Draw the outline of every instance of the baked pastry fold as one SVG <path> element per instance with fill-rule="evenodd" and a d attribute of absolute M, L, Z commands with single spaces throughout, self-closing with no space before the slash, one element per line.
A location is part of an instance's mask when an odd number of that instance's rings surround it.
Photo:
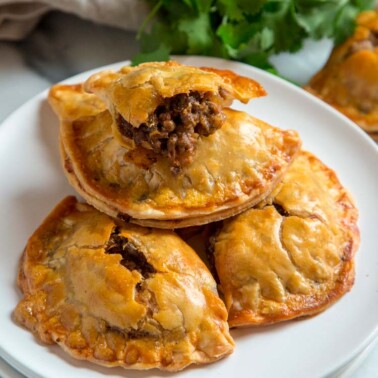
<path fill-rule="evenodd" d="M 57 343 L 73 357 L 106 366 L 120 366 L 125 368 L 144 369 L 156 368 L 174 371 L 182 369 L 192 363 L 197 364 L 212 362 L 233 352 L 234 344 L 228 330 L 226 310 L 216 291 L 216 284 L 206 267 L 190 247 L 171 231 L 150 229 L 115 221 L 86 204 L 78 203 L 74 197 L 67 197 L 53 211 L 29 239 L 20 266 L 18 282 L 24 296 L 14 313 L 16 320 L 35 333 L 40 340 L 46 343 Z"/>
<path fill-rule="evenodd" d="M 226 121 L 222 128 L 215 133 L 205 138 L 199 138 L 197 149 L 191 164 L 182 168 L 180 174 L 172 173 L 169 162 L 164 157 L 155 155 L 151 150 L 140 148 L 131 150 L 120 145 L 112 132 L 112 117 L 95 96 L 84 92 L 80 86 L 57 85 L 52 88 L 49 95 L 49 101 L 61 120 L 60 134 L 63 165 L 67 177 L 76 190 L 91 204 L 100 210 L 114 217 L 127 218 L 132 222 L 147 226 L 163 228 L 176 228 L 203 224 L 222 219 L 238 213 L 252 206 L 265 198 L 280 180 L 300 149 L 301 141 L 296 131 L 286 131 L 275 128 L 242 112 L 225 109 Z"/>
<path fill-rule="evenodd" d="M 219 231 L 212 239 L 210 255 L 214 262 L 229 314 L 230 327 L 269 324 L 302 316 L 316 314 L 329 306 L 350 289 L 354 281 L 354 255 L 359 243 L 359 231 L 357 227 L 358 212 L 353 201 L 332 170 L 327 167 L 311 153 L 302 152 L 285 175 L 282 182 L 269 197 L 258 206 L 225 221 Z"/>
<path fill-rule="evenodd" d="M 305 88 L 331 105 L 355 122 L 369 133 L 378 133 L 378 10 L 361 12 L 357 19 L 357 27 L 353 36 L 340 45 L 335 47 L 325 66 L 313 77 Z"/>
<path fill-rule="evenodd" d="M 146 63 L 135 67 L 125 66 L 119 72 L 105 71 L 93 75 L 85 82 L 85 88 L 89 93 L 94 93 L 104 100 L 113 118 L 113 132 L 121 144 L 128 148 L 142 147 L 153 150 L 157 154 L 164 156 L 169 160 L 173 171 L 178 172 L 182 166 L 189 164 L 193 158 L 199 138 L 211 135 L 222 126 L 225 120 L 223 108 L 230 105 L 234 98 L 246 103 L 250 98 L 265 95 L 264 89 L 254 80 L 236 75 L 230 71 L 186 66 L 175 62 L 162 62 Z"/>

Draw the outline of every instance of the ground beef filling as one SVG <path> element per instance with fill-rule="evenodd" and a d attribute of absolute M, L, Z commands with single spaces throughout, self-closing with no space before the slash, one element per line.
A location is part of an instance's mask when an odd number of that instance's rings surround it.
<path fill-rule="evenodd" d="M 151 274 L 156 273 L 155 269 L 147 260 L 143 252 L 139 251 L 135 245 L 131 241 L 125 237 L 121 235 L 119 229 L 116 227 L 111 234 L 105 250 L 106 254 L 119 254 L 122 258 L 120 262 L 122 265 L 131 271 L 136 269 L 144 278 L 148 278 Z"/>
<path fill-rule="evenodd" d="M 172 171 L 176 173 L 180 171 L 181 167 L 191 162 L 193 158 L 199 136 L 209 136 L 222 126 L 225 118 L 220 101 L 226 97 L 225 93 L 220 92 L 219 96 L 215 96 L 209 92 L 201 92 L 193 91 L 186 94 L 179 94 L 172 97 L 164 99 L 162 103 L 149 118 L 147 122 L 141 125 L 137 128 L 128 123 L 121 115 L 118 115 L 117 124 L 122 135 L 134 140 L 136 146 L 146 146 L 146 144 L 156 153 L 167 157 L 171 163 Z"/>

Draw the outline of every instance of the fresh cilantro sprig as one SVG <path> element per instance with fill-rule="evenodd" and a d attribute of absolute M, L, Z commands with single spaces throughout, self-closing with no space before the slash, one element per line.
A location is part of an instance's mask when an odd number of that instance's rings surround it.
<path fill-rule="evenodd" d="M 356 15 L 361 11 L 372 7 L 374 0 L 148 0 L 152 10 L 145 20 L 138 35 L 141 53 L 134 57 L 132 64 L 137 64 L 147 61 L 161 61 L 168 60 L 170 54 L 182 54 L 214 56 L 241 61 L 274 72 L 274 68 L 268 60 L 271 55 L 283 51 L 294 52 L 299 50 L 306 38 L 318 39 L 329 36 L 338 44 L 354 31 Z"/>

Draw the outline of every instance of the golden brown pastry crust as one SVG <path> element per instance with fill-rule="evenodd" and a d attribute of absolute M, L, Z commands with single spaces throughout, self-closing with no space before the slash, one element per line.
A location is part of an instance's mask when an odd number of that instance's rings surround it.
<path fill-rule="evenodd" d="M 135 67 L 125 66 L 117 72 L 111 71 L 102 71 L 91 76 L 84 84 L 86 91 L 98 95 L 106 104 L 112 114 L 118 112 L 130 123 L 135 127 L 147 121 L 148 117 L 160 104 L 163 98 L 169 98 L 182 93 L 188 93 L 192 91 L 209 92 L 217 94 L 222 87 L 230 96 L 243 102 L 247 102 L 251 98 L 263 96 L 267 93 L 258 82 L 248 78 L 239 76 L 227 70 L 218 70 L 210 68 L 200 68 L 183 65 L 177 62 L 170 61 L 168 62 L 157 62 L 141 64 Z"/>
<path fill-rule="evenodd" d="M 315 314 L 325 309 L 350 289 L 354 281 L 354 265 L 353 258 L 359 243 L 359 232 L 356 224 L 358 212 L 351 197 L 338 180 L 336 174 L 310 153 L 303 151 L 290 168 L 273 194 L 260 205 L 224 222 L 223 227 L 213 241 L 213 250 L 216 269 L 229 313 L 229 323 L 231 327 L 268 324 L 302 316 Z"/>
<path fill-rule="evenodd" d="M 99 96 L 106 103 L 114 121 L 112 125 L 113 133 L 120 144 L 127 148 L 132 149 L 140 147 L 151 150 L 157 155 L 163 156 L 169 161 L 172 171 L 178 173 L 182 167 L 191 164 L 196 150 L 199 137 L 205 137 L 214 133 L 224 124 L 225 118 L 223 108 L 229 106 L 235 98 L 247 103 L 250 98 L 266 94 L 263 88 L 255 81 L 246 77 L 241 77 L 231 71 L 201 68 L 182 65 L 174 61 L 145 63 L 135 67 L 125 66 L 119 72 L 105 71 L 94 74 L 83 84 L 86 90 Z"/>
<path fill-rule="evenodd" d="M 150 229 L 115 221 L 86 204 L 78 203 L 74 197 L 67 197 L 53 211 L 29 239 L 20 266 L 18 282 L 24 296 L 14 312 L 16 320 L 35 333 L 38 338 L 46 343 L 57 343 L 75 358 L 88 360 L 101 365 L 138 369 L 157 368 L 174 371 L 179 370 L 190 364 L 209 363 L 232 353 L 234 344 L 228 330 L 226 310 L 216 291 L 216 285 L 210 273 L 192 249 L 171 231 Z"/>
<path fill-rule="evenodd" d="M 324 68 L 313 77 L 305 88 L 343 113 L 359 125 L 365 130 L 369 132 L 378 132 L 378 10 L 374 11 L 367 11 L 360 14 L 357 19 L 357 27 L 354 35 L 335 48 Z"/>
<path fill-rule="evenodd" d="M 49 95 L 49 101 L 61 119 L 60 133 L 61 137 L 63 166 L 68 179 L 75 188 L 88 202 L 102 211 L 114 217 L 132 217 L 131 221 L 142 225 L 163 228 L 174 228 L 198 225 L 225 218 L 238 213 L 255 204 L 267 196 L 282 176 L 298 152 L 301 142 L 296 132 L 279 130 L 242 112 L 226 110 L 227 120 L 224 126 L 213 135 L 199 140 L 198 147 L 194 160 L 190 166 L 184 167 L 180 175 L 173 175 L 165 158 L 150 155 L 148 150 L 129 150 L 119 145 L 112 133 L 111 126 L 112 122 L 111 115 L 100 106 L 94 106 L 92 110 L 85 113 L 93 95 L 83 93 L 80 87 L 56 85 L 52 88 Z M 72 100 L 80 108 L 78 112 L 81 117 L 74 119 L 66 112 L 66 108 L 72 109 Z M 80 109 L 81 103 L 85 111 Z"/>

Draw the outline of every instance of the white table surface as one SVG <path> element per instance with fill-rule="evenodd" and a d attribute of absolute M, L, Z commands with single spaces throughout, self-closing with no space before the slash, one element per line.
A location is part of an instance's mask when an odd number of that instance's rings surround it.
<path fill-rule="evenodd" d="M 22 42 L 14 43 L 0 42 L 0 122 L 31 97 L 55 83 L 80 72 L 104 65 L 129 59 L 138 51 L 134 33 L 97 25 L 69 15 L 53 12 L 45 17 L 36 30 Z M 294 57 L 286 54 L 276 57 L 272 60 L 284 75 L 291 79 L 303 84 L 320 68 L 327 58 L 332 45 L 328 40 L 318 43 L 308 42 L 300 54 Z M 378 343 L 374 342 L 352 362 L 338 373 L 337 377 L 348 378 L 378 378 Z M 0 378 L 18 378 L 23 377 L 0 358 Z M 356 319 L 357 322 L 364 319 Z"/>

